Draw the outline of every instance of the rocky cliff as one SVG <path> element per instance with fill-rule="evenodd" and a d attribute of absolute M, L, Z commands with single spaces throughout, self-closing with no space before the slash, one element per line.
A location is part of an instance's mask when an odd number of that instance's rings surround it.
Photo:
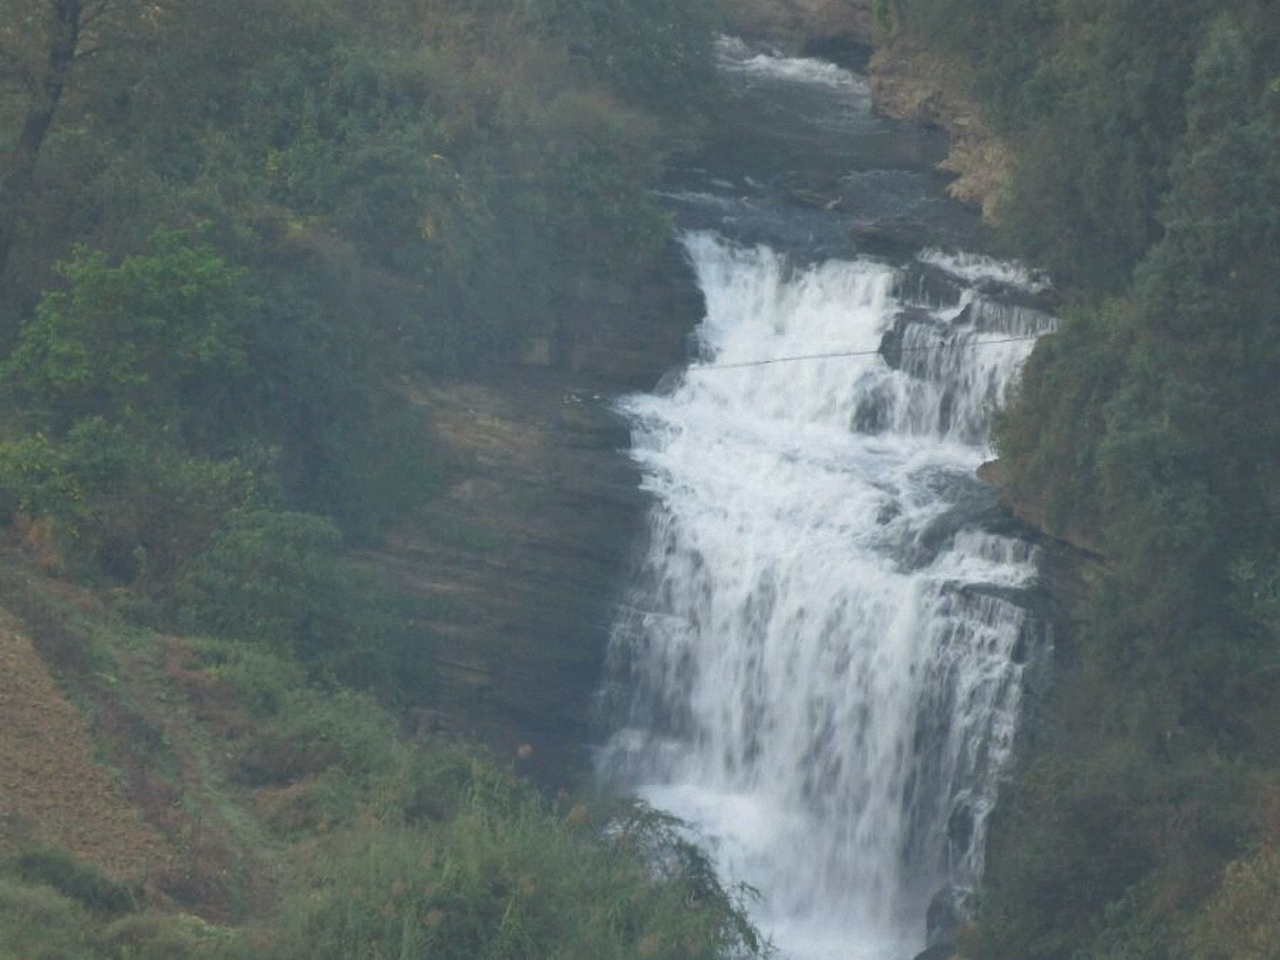
<path fill-rule="evenodd" d="M 436 706 L 414 716 L 419 728 L 478 737 L 519 761 L 521 771 L 554 785 L 584 768 L 592 711 L 616 597 L 646 519 L 648 503 L 628 454 L 629 432 L 611 402 L 625 393 L 649 388 L 686 358 L 686 337 L 703 313 L 703 300 L 675 244 L 661 269 L 637 288 L 586 291 L 572 328 L 586 332 L 566 342 L 532 341 L 523 361 L 464 379 L 438 379 L 410 388 L 415 402 L 428 412 L 433 430 L 421 442 L 435 444 L 452 466 L 448 489 L 408 517 L 381 547 L 364 555 L 381 579 L 417 598 L 424 655 L 434 664 Z"/>

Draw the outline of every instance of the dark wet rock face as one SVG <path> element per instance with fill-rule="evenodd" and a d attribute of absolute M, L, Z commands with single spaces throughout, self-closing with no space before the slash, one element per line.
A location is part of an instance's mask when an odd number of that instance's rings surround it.
<path fill-rule="evenodd" d="M 954 951 L 952 940 L 966 911 L 960 895 L 953 888 L 945 887 L 930 900 L 926 917 L 926 941 L 931 949 L 938 951 L 937 956 L 950 957 Z"/>
<path fill-rule="evenodd" d="M 433 664 L 432 706 L 414 711 L 409 722 L 423 733 L 458 733 L 480 738 L 547 786 L 558 786 L 586 772 L 593 702 L 617 594 L 644 526 L 649 501 L 639 490 L 639 473 L 626 454 L 630 431 L 612 406 L 617 396 L 653 385 L 688 355 L 688 334 L 703 311 L 703 300 L 674 244 L 662 270 L 637 287 L 585 290 L 577 318 L 565 325 L 579 334 L 530 344 L 524 360 L 470 379 L 436 380 L 415 391 L 414 400 L 429 411 L 434 429 L 424 441 L 451 464 L 448 492 L 421 508 L 365 559 L 388 581 L 406 592 L 420 632 L 423 656 Z"/>
<path fill-rule="evenodd" d="M 953 944 L 949 943 L 940 943 L 928 948 L 917 955 L 913 960 L 954 960 L 958 955 Z"/>

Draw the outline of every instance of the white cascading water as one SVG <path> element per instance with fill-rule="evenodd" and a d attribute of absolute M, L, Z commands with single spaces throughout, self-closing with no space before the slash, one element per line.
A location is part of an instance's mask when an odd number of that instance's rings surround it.
<path fill-rule="evenodd" d="M 612 688 L 623 691 L 622 723 L 600 757 L 604 775 L 690 823 L 728 881 L 748 883 L 760 893 L 754 915 L 785 957 L 809 960 L 903 960 L 924 946 L 926 908 L 944 886 L 962 898 L 981 872 L 984 824 L 1015 729 L 1029 615 L 1017 601 L 1036 576 L 1032 547 L 986 530 L 964 512 L 980 486 L 972 475 L 988 454 L 987 425 L 1032 345 L 1015 337 L 1048 329 L 1048 316 L 995 302 L 978 291 L 982 280 L 1016 281 L 975 259 L 911 267 L 946 274 L 955 298 L 912 295 L 911 271 L 864 259 L 799 265 L 766 247 L 739 247 L 709 232 L 684 238 L 708 306 L 698 337 L 703 358 L 664 391 L 623 401 L 633 425 L 633 453 L 655 502 L 648 554 L 632 597 L 617 622 L 611 654 Z M 736 367 L 732 365 L 789 356 L 864 351 L 869 355 Z"/>

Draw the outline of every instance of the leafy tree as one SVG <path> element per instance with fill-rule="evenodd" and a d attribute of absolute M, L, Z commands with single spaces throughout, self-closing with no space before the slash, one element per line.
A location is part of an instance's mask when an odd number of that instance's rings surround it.
<path fill-rule="evenodd" d="M 34 319 L 23 327 L 20 343 L 6 365 L 12 387 L 60 435 L 83 418 L 97 416 L 116 421 L 137 420 L 175 431 L 196 448 L 213 449 L 226 440 L 236 422 L 245 416 L 245 389 L 249 374 L 248 335 L 254 303 L 243 289 L 242 275 L 207 246 L 193 245 L 186 234 L 165 232 L 154 234 L 148 250 L 111 267 L 103 253 L 79 249 L 62 269 L 71 289 L 46 295 Z"/>
<path fill-rule="evenodd" d="M 86 13 L 84 0 L 49 0 L 38 15 L 10 19 L 2 37 L 5 42 L 0 48 L 0 76 L 19 85 L 29 98 L 21 114 L 20 130 L 0 175 L 0 277 L 4 273 L 14 240 L 13 228 L 18 212 L 31 190 L 38 155 L 47 135 L 66 86 L 68 75 L 79 51 L 82 26 Z M 32 34 L 39 34 L 37 48 L 45 55 L 43 64 L 32 63 L 22 52 L 17 41 L 23 41 L 23 46 L 32 41 Z"/>
<path fill-rule="evenodd" d="M 200 552 L 230 510 L 272 500 L 272 479 L 261 461 L 245 458 L 217 459 L 184 453 L 165 438 L 142 426 L 110 423 L 98 416 L 78 420 L 60 440 L 37 433 L 0 444 L 0 520 L 9 521 L 19 516 L 44 526 L 60 563 L 82 573 L 104 572 L 118 581 L 167 580 L 188 560 Z"/>
<path fill-rule="evenodd" d="M 144 6 L 139 0 L 40 0 L 35 4 L 6 0 L 0 4 L 0 103 L 9 98 L 17 100 L 12 140 L 0 133 L 0 147 L 9 147 L 0 170 L 0 277 L 5 274 L 22 216 L 29 208 L 36 184 L 37 162 L 68 91 L 72 76 L 81 61 L 100 56 L 138 39 L 137 32 Z M 10 119 L 1 110 L 0 119 Z"/>

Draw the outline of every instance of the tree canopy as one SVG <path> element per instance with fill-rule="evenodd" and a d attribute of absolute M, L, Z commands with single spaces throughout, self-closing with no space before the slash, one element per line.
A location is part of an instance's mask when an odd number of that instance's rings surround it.
<path fill-rule="evenodd" d="M 1280 936 L 1276 923 L 1227 933 L 1220 918 L 1250 912 L 1270 862 L 1254 855 L 1278 839 L 1264 812 L 1275 796 L 1280 702 L 1280 636 L 1274 616 L 1280 533 L 1280 166 L 1280 12 L 1270 0 L 1061 2 L 904 0 L 892 5 L 900 28 L 962 59 L 974 91 L 1019 157 L 1003 227 L 1008 247 L 1053 269 L 1066 302 L 1063 331 L 1039 343 L 997 433 L 1010 499 L 1047 520 L 1048 531 L 1099 548 L 1106 559 L 1097 584 L 1076 614 L 1079 634 L 1060 651 L 1051 703 L 993 836 L 984 909 L 966 955 L 1017 958 L 1246 956 L 1260 938 Z M 1204 951 L 1210 925 L 1229 940 Z"/>

